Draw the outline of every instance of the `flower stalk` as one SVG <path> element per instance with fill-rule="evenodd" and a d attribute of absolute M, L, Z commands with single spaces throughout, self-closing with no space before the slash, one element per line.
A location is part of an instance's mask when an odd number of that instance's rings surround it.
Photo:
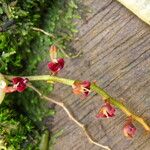
<path fill-rule="evenodd" d="M 102 98 L 102 99 L 107 100 L 107 101 L 121 110 L 128 116 L 126 117 L 130 117 L 134 120 L 138 122 L 143 126 L 146 131 L 150 132 L 150 127 L 144 120 L 144 119 L 136 115 L 129 110 L 128 109 L 126 106 L 114 98 L 110 96 L 107 92 L 100 87 L 94 83 L 91 83 L 91 90 L 99 94 Z M 76 80 L 74 80 L 63 78 L 58 77 L 49 75 L 40 75 L 36 76 L 25 76 L 22 78 L 28 78 L 30 82 L 31 81 L 37 81 L 41 80 L 46 81 L 51 81 L 61 83 L 67 85 L 72 86 Z M 9 76 L 5 75 L 5 78 L 9 80 L 13 80 L 11 79 L 17 76 Z"/>

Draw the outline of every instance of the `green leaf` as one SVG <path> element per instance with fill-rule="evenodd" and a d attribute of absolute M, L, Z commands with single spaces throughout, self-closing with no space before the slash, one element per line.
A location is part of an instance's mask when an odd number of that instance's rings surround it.
<path fill-rule="evenodd" d="M 1 7 L 0 9 L 0 15 L 4 14 L 3 13 L 3 9 Z"/>
<path fill-rule="evenodd" d="M 42 136 L 41 142 L 39 148 L 41 150 L 48 150 L 49 142 L 49 133 L 47 129 Z"/>
<path fill-rule="evenodd" d="M 11 56 L 12 55 L 16 53 L 14 50 L 13 52 L 3 53 L 2 54 L 2 58 L 6 58 Z"/>
<path fill-rule="evenodd" d="M 77 9 L 78 7 L 73 0 L 71 0 L 69 4 L 70 7 Z"/>

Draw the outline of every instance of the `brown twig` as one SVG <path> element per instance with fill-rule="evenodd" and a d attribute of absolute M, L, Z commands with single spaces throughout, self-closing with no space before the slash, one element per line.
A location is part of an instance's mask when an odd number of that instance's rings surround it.
<path fill-rule="evenodd" d="M 39 28 L 33 27 L 32 29 L 35 31 L 41 32 L 46 35 L 50 37 L 50 38 L 54 38 L 56 37 L 52 34 L 43 30 Z"/>
<path fill-rule="evenodd" d="M 89 141 L 91 143 L 97 146 L 107 150 L 111 150 L 109 147 L 104 145 L 100 144 L 93 139 L 86 127 L 87 126 L 77 120 L 74 116 L 63 102 L 59 102 L 42 94 L 40 91 L 31 84 L 28 84 L 27 86 L 34 90 L 41 98 L 53 103 L 59 106 L 67 113 L 68 117 L 80 127 L 84 132 L 84 133 Z"/>
<path fill-rule="evenodd" d="M 79 57 L 82 53 L 83 52 L 79 52 L 75 55 L 71 56 L 65 52 L 63 48 L 60 46 L 59 41 L 57 41 L 53 44 L 55 45 L 59 48 L 63 55 L 67 58 L 75 58 Z M 35 32 L 36 31 L 40 32 L 50 37 L 51 38 L 56 39 L 56 37 L 51 33 L 47 32 L 42 29 L 34 27 L 32 28 Z"/>

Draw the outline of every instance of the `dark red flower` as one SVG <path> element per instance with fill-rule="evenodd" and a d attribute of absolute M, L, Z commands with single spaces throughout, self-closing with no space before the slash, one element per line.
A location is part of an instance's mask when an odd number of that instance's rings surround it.
<path fill-rule="evenodd" d="M 64 66 L 64 62 L 65 63 L 63 58 L 57 58 L 58 50 L 56 46 L 54 45 L 52 45 L 49 50 L 50 54 L 51 62 L 48 63 L 48 68 L 55 74 L 59 72 Z"/>
<path fill-rule="evenodd" d="M 81 94 L 82 94 L 86 97 L 89 95 L 90 91 L 90 87 L 91 83 L 88 81 L 79 82 L 81 81 L 75 81 L 72 87 L 73 89 L 73 93 L 78 95 Z"/>
<path fill-rule="evenodd" d="M 26 89 L 26 84 L 28 81 L 28 79 L 26 78 L 16 77 L 12 79 L 13 84 L 13 88 L 17 90 L 15 91 L 22 92 Z"/>
<path fill-rule="evenodd" d="M 115 108 L 111 106 L 109 102 L 105 102 L 100 109 L 97 115 L 95 116 L 98 118 L 108 118 L 116 116 L 115 115 Z"/>
<path fill-rule="evenodd" d="M 133 122 L 129 121 L 124 125 L 123 131 L 124 135 L 129 138 L 133 138 L 133 136 L 134 136 L 136 132 L 136 127 L 131 123 Z"/>
<path fill-rule="evenodd" d="M 63 58 L 58 58 L 60 59 L 56 59 L 54 63 L 54 61 L 52 61 L 48 63 L 48 67 L 53 73 L 57 73 L 58 72 L 64 67 L 64 63 L 65 63 Z"/>

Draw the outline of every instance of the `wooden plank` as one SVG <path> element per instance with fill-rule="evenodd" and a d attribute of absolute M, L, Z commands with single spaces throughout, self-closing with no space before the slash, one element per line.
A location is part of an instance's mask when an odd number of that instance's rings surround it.
<path fill-rule="evenodd" d="M 79 41 L 74 41 L 73 45 L 76 50 L 83 51 L 83 56 L 79 58 L 68 60 L 67 59 L 65 69 L 61 72 L 60 76 L 74 79 L 89 80 L 93 81 L 94 80 L 113 96 L 121 100 L 121 98 L 125 99 L 125 103 L 130 109 L 150 121 L 150 52 L 150 27 L 141 21 L 134 15 L 116 1 L 106 0 L 88 0 L 86 4 L 90 7 L 95 8 L 95 11 L 89 16 L 89 20 L 86 24 L 81 21 L 79 23 Z M 131 140 L 127 140 L 122 133 L 122 128 L 125 121 L 126 117 L 119 109 L 117 112 L 117 117 L 110 119 L 105 119 L 97 120 L 95 116 L 102 102 L 99 96 L 93 93 L 85 100 L 80 99 L 80 97 L 73 95 L 71 88 L 63 85 L 57 84 L 55 87 L 54 94 L 57 94 L 68 106 L 79 120 L 88 125 L 88 127 L 92 135 L 101 143 L 110 146 L 114 150 L 150 150 L 150 135 L 144 133 L 142 127 L 136 124 L 138 131 L 136 137 Z M 53 133 L 64 128 L 64 132 L 62 135 L 57 141 L 54 150 L 100 150 L 95 146 L 91 145 L 81 131 L 73 122 L 69 120 L 65 112 L 58 107 L 56 107 L 57 111 L 53 125 Z"/>

